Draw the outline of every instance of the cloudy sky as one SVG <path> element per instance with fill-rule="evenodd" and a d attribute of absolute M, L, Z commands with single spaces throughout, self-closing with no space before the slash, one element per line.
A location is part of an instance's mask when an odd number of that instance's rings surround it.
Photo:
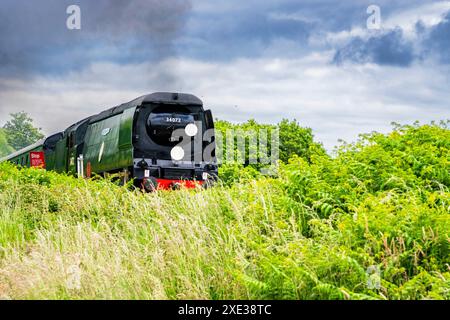
<path fill-rule="evenodd" d="M 9 113 L 23 110 L 30 113 L 40 127 L 48 134 L 59 131 L 82 118 L 148 93 L 159 91 L 189 92 L 200 96 L 218 118 L 236 122 L 253 118 L 263 122 L 274 123 L 284 118 L 296 119 L 304 126 L 313 128 L 316 138 L 330 150 L 339 140 L 354 141 L 359 133 L 390 130 L 390 122 L 411 123 L 416 120 L 423 122 L 450 118 L 450 1 L 395 0 L 266 0 L 228 0 L 224 1 L 202 0 L 35 0 L 2 0 L 0 6 L 0 126 L 6 121 Z M 75 4 L 81 8 L 81 30 L 69 30 L 66 25 L 67 7 Z M 380 7 L 381 22 L 378 28 L 368 28 L 368 22 L 375 22 L 367 11 L 370 4 Z"/>

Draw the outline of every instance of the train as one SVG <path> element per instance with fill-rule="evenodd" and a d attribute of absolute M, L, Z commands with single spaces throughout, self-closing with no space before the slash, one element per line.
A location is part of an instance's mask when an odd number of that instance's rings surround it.
<path fill-rule="evenodd" d="M 77 122 L 63 131 L 52 135 L 28 147 L 18 151 L 0 160 L 7 161 L 26 167 L 41 167 L 55 172 L 72 174 L 80 177 L 89 178 L 95 175 L 118 179 L 125 184 L 132 180 L 134 185 L 150 192 L 159 189 L 169 189 L 204 187 L 213 185 L 218 178 L 218 167 L 215 155 L 214 122 L 211 110 L 205 110 L 202 101 L 194 95 L 185 93 L 157 92 L 142 96 L 127 103 L 122 104 Z"/>

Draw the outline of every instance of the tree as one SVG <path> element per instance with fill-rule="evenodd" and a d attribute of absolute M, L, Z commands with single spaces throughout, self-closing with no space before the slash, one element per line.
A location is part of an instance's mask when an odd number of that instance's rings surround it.
<path fill-rule="evenodd" d="M 41 133 L 41 128 L 34 127 L 32 118 L 28 114 L 24 112 L 17 112 L 9 115 L 13 118 L 4 125 L 4 131 L 6 135 L 7 140 L 10 146 L 16 150 L 19 150 L 33 144 L 45 136 Z"/>
<path fill-rule="evenodd" d="M 8 155 L 14 151 L 14 149 L 9 145 L 5 134 L 3 129 L 0 128 L 0 158 Z"/>
<path fill-rule="evenodd" d="M 288 163 L 289 159 L 295 156 L 298 156 L 310 161 L 313 154 L 324 154 L 326 153 L 322 145 L 314 141 L 312 129 L 303 127 L 295 120 L 290 120 L 284 119 L 276 125 L 266 124 L 260 124 L 254 120 L 250 120 L 244 123 L 238 124 L 233 124 L 229 122 L 220 120 L 216 120 L 215 124 L 216 132 L 220 132 L 224 140 L 228 129 L 239 130 L 243 130 L 244 132 L 253 131 L 257 133 L 264 129 L 268 132 L 274 129 L 279 129 L 279 152 L 280 160 L 285 163 Z M 245 160 L 246 165 L 248 163 L 249 149 L 247 145 L 246 149 Z M 270 138 L 269 137 L 268 146 L 268 150 L 272 150 Z M 224 143 L 222 154 L 226 155 L 226 146 Z M 234 148 L 236 153 L 237 144 L 235 140 Z"/>
<path fill-rule="evenodd" d="M 284 119 L 277 125 L 280 133 L 280 160 L 287 163 L 289 159 L 296 155 L 310 161 L 312 152 L 316 153 L 325 154 L 323 147 L 319 143 L 314 142 L 314 138 L 312 133 L 312 129 L 301 127 L 299 123 L 295 119 L 291 121 Z"/>

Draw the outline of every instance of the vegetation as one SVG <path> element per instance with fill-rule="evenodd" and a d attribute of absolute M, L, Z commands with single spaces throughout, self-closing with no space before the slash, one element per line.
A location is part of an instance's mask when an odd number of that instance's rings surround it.
<path fill-rule="evenodd" d="M 0 158 L 8 155 L 14 151 L 14 149 L 9 145 L 5 134 L 3 129 L 0 128 Z"/>
<path fill-rule="evenodd" d="M 260 132 L 265 131 L 267 134 L 267 149 L 268 153 L 276 147 L 272 147 L 272 134 L 274 130 L 278 130 L 279 134 L 279 158 L 283 163 L 287 163 L 289 159 L 295 156 L 301 157 L 310 163 L 312 154 L 317 154 L 326 155 L 325 151 L 320 143 L 314 142 L 311 128 L 303 128 L 296 120 L 290 121 L 285 119 L 276 125 L 260 124 L 254 120 L 250 120 L 244 123 L 236 124 L 221 120 L 216 120 L 215 127 L 217 132 L 221 133 L 224 143 L 227 136 L 227 132 L 231 131 L 235 133 L 233 154 L 236 159 L 244 159 L 238 164 L 226 162 L 227 148 L 226 142 L 222 146 L 222 163 L 220 171 L 220 176 L 223 183 L 230 185 L 238 180 L 246 179 L 252 179 L 261 177 L 261 169 L 268 166 L 260 162 L 251 165 L 249 160 L 251 147 L 258 150 L 251 150 L 256 154 L 258 159 L 261 159 L 262 153 L 266 156 L 267 154 L 258 149 L 255 145 L 250 146 L 250 139 L 255 138 L 258 142 Z M 237 137 L 243 137 L 246 139 L 245 154 L 241 154 L 237 147 Z"/>
<path fill-rule="evenodd" d="M 0 298 L 22 299 L 183 299 L 450 299 L 450 131 L 447 123 L 426 125 L 397 126 L 389 135 L 375 133 L 362 136 L 357 143 L 342 146 L 332 158 L 314 144 L 298 148 L 287 164 L 281 164 L 278 177 L 250 176 L 223 166 L 232 182 L 207 190 L 143 193 L 114 185 L 104 180 L 87 181 L 34 169 L 19 169 L 8 164 L 0 164 Z M 297 137 L 302 140 L 311 141 L 309 137 Z"/>
<path fill-rule="evenodd" d="M 33 144 L 45 136 L 41 133 L 41 129 L 34 127 L 32 120 L 27 113 L 23 112 L 19 112 L 10 114 L 12 119 L 5 124 L 4 128 L 4 132 L 7 138 L 8 143 L 14 150 L 19 150 Z"/>

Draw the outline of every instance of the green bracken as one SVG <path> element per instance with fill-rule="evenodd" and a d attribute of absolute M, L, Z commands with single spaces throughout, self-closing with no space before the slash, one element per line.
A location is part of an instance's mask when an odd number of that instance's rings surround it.
<path fill-rule="evenodd" d="M 243 174 L 239 168 L 223 167 L 228 180 L 208 190 L 161 191 L 150 194 L 130 190 L 101 179 L 88 181 L 35 169 L 19 169 L 9 164 L 0 164 L 0 298 L 9 299 L 392 299 L 450 299 L 450 131 L 447 123 L 426 125 L 396 126 L 392 133 L 386 135 L 375 133 L 364 135 L 355 144 L 343 145 L 332 158 L 313 145 L 280 166 L 278 177 L 262 177 L 256 174 Z"/>

